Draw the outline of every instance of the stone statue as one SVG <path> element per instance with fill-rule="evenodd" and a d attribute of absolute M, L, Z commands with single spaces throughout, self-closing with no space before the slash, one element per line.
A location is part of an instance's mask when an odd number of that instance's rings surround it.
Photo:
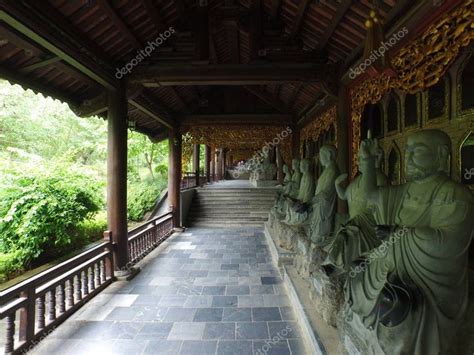
<path fill-rule="evenodd" d="M 336 210 L 336 203 L 337 199 L 335 187 L 335 180 L 338 174 L 338 170 L 336 162 L 336 148 L 331 145 L 323 145 L 320 150 L 319 156 L 319 160 L 324 169 L 317 182 L 316 190 L 312 202 L 312 211 L 310 225 L 310 240 L 320 246 L 326 243 L 333 229 L 334 223 L 334 218 Z"/>
<path fill-rule="evenodd" d="M 291 180 L 289 184 L 288 183 L 288 188 L 287 195 L 293 198 L 297 198 L 298 193 L 300 186 L 302 175 L 300 169 L 300 160 L 298 159 L 293 159 L 292 164 L 292 168 L 293 172 Z"/>
<path fill-rule="evenodd" d="M 292 166 L 293 172 L 291 176 L 291 180 L 283 187 L 282 194 L 278 198 L 274 207 L 272 208 L 271 213 L 278 217 L 277 219 L 281 218 L 286 212 L 287 208 L 287 200 L 290 198 L 296 199 L 299 189 L 301 180 L 300 163 L 299 159 L 293 159 Z"/>
<path fill-rule="evenodd" d="M 365 193 L 361 185 L 361 175 L 358 175 L 347 188 L 343 188 L 343 183 L 347 178 L 347 174 L 342 174 L 336 179 L 335 186 L 338 195 L 340 199 L 348 201 L 349 213 L 349 221 L 343 225 L 327 248 L 328 254 L 327 258 L 323 265 L 331 265 L 342 271 L 348 271 L 354 261 L 364 253 L 381 244 L 381 241 L 375 236 L 375 221 L 371 211 L 367 205 L 367 199 Z M 388 185 L 388 179 L 381 170 L 381 165 L 383 154 L 383 150 L 377 146 L 376 155 L 376 172 L 377 186 L 384 186 Z M 364 165 L 359 164 L 359 172 L 363 174 Z"/>
<path fill-rule="evenodd" d="M 296 199 L 289 199 L 287 202 L 285 216 L 282 222 L 286 224 L 293 225 L 301 224 L 306 218 L 306 212 L 309 208 L 308 204 L 311 200 L 314 194 L 314 177 L 312 171 L 312 165 L 310 159 L 303 159 L 300 164 L 300 170 L 302 174 L 300 185 Z"/>
<path fill-rule="evenodd" d="M 382 241 L 380 246 L 365 255 L 349 278 L 345 289 L 346 303 L 350 310 L 359 316 L 365 326 L 376 330 L 379 344 L 386 354 L 448 354 L 450 343 L 466 310 L 468 298 L 468 249 L 471 241 L 474 225 L 473 198 L 469 190 L 460 184 L 449 179 L 445 172 L 449 163 L 451 139 L 443 132 L 438 130 L 425 130 L 409 136 L 406 147 L 405 164 L 407 183 L 396 186 L 377 187 L 375 160 L 376 141 L 369 139 L 362 142 L 360 151 L 361 187 L 368 201 L 373 207 L 376 224 L 376 236 Z"/>
<path fill-rule="evenodd" d="M 267 151 L 267 153 L 264 153 L 263 161 L 257 169 L 256 172 L 256 180 L 274 180 L 277 169 L 276 164 L 270 162 L 270 155 Z"/>
<path fill-rule="evenodd" d="M 284 186 L 287 186 L 291 180 L 292 176 L 291 172 L 289 168 L 285 163 L 282 168 L 284 176 L 283 183 Z"/>

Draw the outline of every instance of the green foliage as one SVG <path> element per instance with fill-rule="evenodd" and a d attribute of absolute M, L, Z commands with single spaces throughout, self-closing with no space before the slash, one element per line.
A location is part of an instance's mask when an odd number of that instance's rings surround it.
<path fill-rule="evenodd" d="M 162 180 L 145 180 L 145 181 L 128 185 L 128 219 L 131 221 L 141 221 L 146 213 L 153 209 L 160 194 L 166 186 L 166 181 Z"/>
<path fill-rule="evenodd" d="M 92 181 L 85 176 L 68 174 L 60 174 L 49 176 L 33 176 L 17 178 L 10 187 L 0 190 L 0 252 L 5 253 L 15 252 L 19 263 L 26 266 L 41 256 L 57 256 L 63 253 L 73 244 L 74 232 L 79 224 L 99 211 L 103 204 L 100 188 Z"/>
<path fill-rule="evenodd" d="M 68 254 L 100 238 L 107 227 L 104 202 L 106 190 L 107 124 L 98 117 L 85 118 L 77 117 L 66 104 L 0 80 L 0 279 L 18 274 L 18 272 Z M 140 221 L 146 212 L 153 208 L 155 202 L 167 184 L 168 142 L 152 143 L 145 135 L 130 131 L 128 139 L 128 156 L 129 214 L 132 221 Z"/>
<path fill-rule="evenodd" d="M 7 281 L 8 279 L 13 273 L 22 271 L 23 267 L 19 260 L 19 251 L 7 253 L 0 253 L 0 283 Z"/>

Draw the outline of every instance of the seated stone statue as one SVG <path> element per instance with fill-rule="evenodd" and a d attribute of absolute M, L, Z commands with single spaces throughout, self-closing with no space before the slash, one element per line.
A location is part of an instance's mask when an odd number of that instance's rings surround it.
<path fill-rule="evenodd" d="M 289 168 L 285 163 L 282 168 L 284 176 L 283 183 L 284 188 L 287 187 L 291 180 L 292 176 L 291 172 Z"/>
<path fill-rule="evenodd" d="M 270 156 L 268 152 L 264 154 L 263 159 L 261 163 L 260 163 L 255 172 L 255 180 L 274 180 L 277 169 L 276 165 L 270 161 Z"/>
<path fill-rule="evenodd" d="M 323 265 L 331 265 L 342 271 L 348 271 L 354 261 L 364 253 L 381 244 L 381 241 L 375 236 L 375 221 L 373 217 L 372 212 L 367 205 L 367 199 L 364 191 L 361 186 L 361 175 L 357 176 L 345 190 L 342 185 L 347 178 L 347 174 L 342 174 L 336 179 L 335 186 L 338 195 L 340 199 L 348 201 L 349 215 L 349 221 L 343 225 L 327 248 L 328 254 L 327 258 Z M 381 170 L 381 165 L 383 152 L 381 148 L 377 146 L 376 157 L 376 172 L 377 186 L 384 186 L 388 185 L 388 179 Z M 359 164 L 359 173 L 363 174 L 364 165 Z"/>
<path fill-rule="evenodd" d="M 300 164 L 300 169 L 302 176 L 299 190 L 297 195 L 295 199 L 288 198 L 286 206 L 286 211 L 284 219 L 282 221 L 283 223 L 291 225 L 296 225 L 301 223 L 305 218 L 305 213 L 309 208 L 308 204 L 311 200 L 313 196 L 314 192 L 314 177 L 312 171 L 312 167 L 310 159 L 303 159 Z"/>
<path fill-rule="evenodd" d="M 285 187 L 284 187 L 282 195 L 278 198 L 276 203 L 271 212 L 279 218 L 285 214 L 287 206 L 286 206 L 288 198 L 296 199 L 299 189 L 301 181 L 300 161 L 297 159 L 293 159 L 292 164 L 293 173 L 292 174 L 291 179 Z"/>
<path fill-rule="evenodd" d="M 338 174 L 338 170 L 336 162 L 336 148 L 331 145 L 325 145 L 320 148 L 319 160 L 324 169 L 317 182 L 316 190 L 311 202 L 311 210 L 309 236 L 311 241 L 319 245 L 325 244 L 329 238 L 334 226 L 334 218 L 336 210 L 336 205 L 337 197 L 334 183 Z"/>
<path fill-rule="evenodd" d="M 353 277 L 349 277 L 345 291 L 348 308 L 358 315 L 367 327 L 375 327 L 379 344 L 386 354 L 449 354 L 450 342 L 466 310 L 468 298 L 468 251 L 474 227 L 473 197 L 469 190 L 446 175 L 450 152 L 450 139 L 444 132 L 437 130 L 425 130 L 409 136 L 405 152 L 405 166 L 407 183 L 396 186 L 377 187 L 375 160 L 376 141 L 366 140 L 361 143 L 360 162 L 363 173 L 361 177 L 361 187 L 374 210 L 374 217 L 377 224 L 376 235 L 383 242 L 367 256 Z"/>

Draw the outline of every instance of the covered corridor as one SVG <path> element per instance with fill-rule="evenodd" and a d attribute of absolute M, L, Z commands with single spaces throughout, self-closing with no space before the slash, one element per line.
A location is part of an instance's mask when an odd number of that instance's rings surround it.
<path fill-rule="evenodd" d="M 56 329 L 31 352 L 34 354 L 217 354 L 307 354 L 301 332 L 279 273 L 272 263 L 262 231 L 253 228 L 241 229 L 207 229 L 191 228 L 182 233 L 176 233 L 141 261 L 142 270 L 133 280 L 114 283 L 93 299 L 74 315 Z"/>

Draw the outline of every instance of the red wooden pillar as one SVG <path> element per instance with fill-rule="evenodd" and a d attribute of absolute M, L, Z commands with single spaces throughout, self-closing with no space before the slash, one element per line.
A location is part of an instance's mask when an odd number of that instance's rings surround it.
<path fill-rule="evenodd" d="M 180 192 L 181 174 L 182 176 L 181 167 L 182 143 L 182 137 L 179 131 L 175 129 L 171 129 L 169 133 L 169 158 L 168 181 L 168 203 L 173 212 L 173 227 L 180 227 Z"/>
<path fill-rule="evenodd" d="M 205 164 L 206 182 L 208 182 L 208 184 L 211 180 L 211 149 L 207 144 L 205 147 Z"/>
<path fill-rule="evenodd" d="M 200 170 L 200 145 L 198 144 L 194 144 L 193 147 L 193 169 L 195 174 L 196 182 L 196 186 L 199 186 L 200 182 L 199 180 Z"/>
<path fill-rule="evenodd" d="M 116 270 L 127 272 L 126 267 L 129 260 L 127 222 L 127 140 L 128 136 L 127 127 L 127 101 L 125 85 L 121 85 L 117 90 L 108 92 L 108 146 L 107 169 L 107 213 L 108 229 L 112 234 L 112 239 L 114 246 L 114 265 Z"/>
<path fill-rule="evenodd" d="M 217 151 L 216 158 L 216 164 L 217 176 L 218 180 L 222 180 L 222 165 L 223 155 L 223 151 L 220 147 Z"/>
<path fill-rule="evenodd" d="M 291 138 L 292 140 L 291 145 L 292 155 L 292 159 L 300 159 L 300 133 L 299 129 L 294 128 L 293 131 Z"/>

